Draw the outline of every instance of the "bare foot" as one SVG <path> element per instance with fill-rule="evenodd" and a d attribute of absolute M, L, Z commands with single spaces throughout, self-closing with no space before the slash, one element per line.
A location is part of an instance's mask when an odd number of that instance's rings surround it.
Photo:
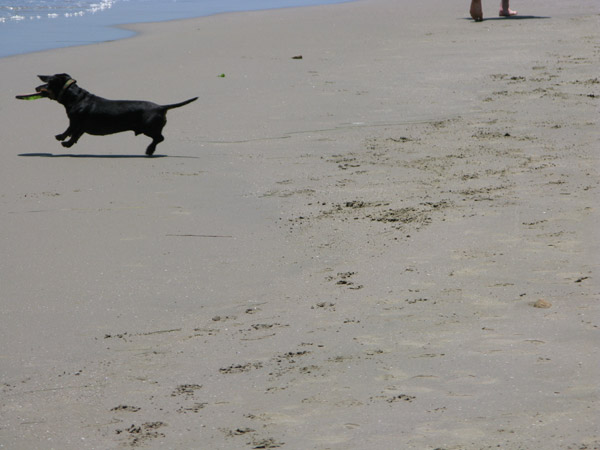
<path fill-rule="evenodd" d="M 500 9 L 499 14 L 499 16 L 503 17 L 507 17 L 514 16 L 518 14 L 518 12 L 510 9 L 511 8 L 506 8 L 508 9 Z"/>
<path fill-rule="evenodd" d="M 482 9 L 481 0 L 472 0 L 470 8 L 470 14 L 472 18 L 476 21 L 482 21 L 483 19 L 483 13 Z"/>

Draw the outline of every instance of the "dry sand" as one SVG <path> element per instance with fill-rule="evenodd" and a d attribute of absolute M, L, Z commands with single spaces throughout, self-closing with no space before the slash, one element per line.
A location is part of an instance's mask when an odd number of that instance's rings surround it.
<path fill-rule="evenodd" d="M 521 20 L 468 21 L 468 2 L 367 0 L 342 5 L 225 15 L 173 23 L 134 26 L 142 34 L 128 40 L 1 59 L 0 128 L 2 133 L 0 275 L 1 400 L 0 447 L 8 449 L 101 449 L 137 447 L 155 449 L 600 449 L 598 398 L 598 189 L 599 15 L 596 1 L 560 2 L 535 0 L 516 4 Z M 142 158 L 148 139 L 128 133 L 105 137 L 87 136 L 67 152 L 52 137 L 67 127 L 63 107 L 51 101 L 19 102 L 13 98 L 37 85 L 36 73 L 70 72 L 89 91 L 110 98 L 146 99 L 170 104 L 199 94 L 201 101 L 171 112 L 157 159 Z M 498 6 L 485 1 L 488 16 Z"/>

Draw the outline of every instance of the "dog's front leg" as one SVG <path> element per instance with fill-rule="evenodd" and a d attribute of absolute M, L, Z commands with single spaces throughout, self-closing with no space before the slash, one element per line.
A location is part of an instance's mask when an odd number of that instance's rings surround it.
<path fill-rule="evenodd" d="M 84 133 L 83 131 L 73 131 L 70 133 L 71 137 L 68 141 L 62 142 L 62 146 L 66 148 L 69 148 L 75 144 Z"/>
<path fill-rule="evenodd" d="M 67 137 L 71 136 L 72 132 L 72 131 L 70 124 L 66 131 L 62 133 L 55 136 L 55 138 L 59 141 L 64 141 Z"/>

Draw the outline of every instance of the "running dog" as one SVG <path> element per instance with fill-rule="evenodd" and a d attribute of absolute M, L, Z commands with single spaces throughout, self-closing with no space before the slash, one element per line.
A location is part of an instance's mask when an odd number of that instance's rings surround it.
<path fill-rule="evenodd" d="M 166 114 L 168 110 L 186 105 L 197 100 L 198 96 L 179 103 L 167 105 L 159 105 L 148 101 L 110 100 L 102 98 L 92 94 L 78 86 L 76 81 L 69 75 L 64 73 L 52 75 L 37 75 L 46 84 L 36 87 L 36 94 L 16 97 L 21 99 L 45 97 L 56 101 L 64 106 L 70 122 L 66 131 L 55 136 L 57 140 L 61 141 L 64 147 L 69 148 L 75 144 L 84 133 L 95 135 L 106 135 L 126 131 L 133 131 L 136 135 L 143 134 L 153 139 L 146 150 L 146 156 L 152 156 L 158 144 L 164 140 L 162 130 L 166 123 Z"/>

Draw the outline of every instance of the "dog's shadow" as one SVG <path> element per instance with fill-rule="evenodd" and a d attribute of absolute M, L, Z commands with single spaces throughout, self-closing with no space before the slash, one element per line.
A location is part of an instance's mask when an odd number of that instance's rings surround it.
<path fill-rule="evenodd" d="M 87 158 L 110 159 L 153 159 L 170 157 L 171 158 L 200 158 L 193 156 L 172 156 L 157 154 L 151 156 L 135 154 L 137 155 L 129 154 L 64 154 L 42 153 L 23 153 L 18 155 L 22 157 L 36 157 L 59 158 Z"/>

